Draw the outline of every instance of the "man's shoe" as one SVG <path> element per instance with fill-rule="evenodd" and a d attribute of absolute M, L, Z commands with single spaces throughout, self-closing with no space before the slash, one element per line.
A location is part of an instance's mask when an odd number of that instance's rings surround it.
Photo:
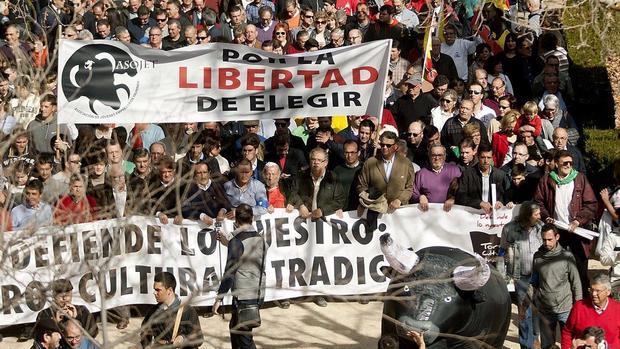
<path fill-rule="evenodd" d="M 323 297 L 315 297 L 314 302 L 314 303 L 320 307 L 327 307 L 327 302 L 325 298 Z"/>
<path fill-rule="evenodd" d="M 284 300 L 280 302 L 279 303 L 280 308 L 284 309 L 288 309 L 290 306 L 290 301 L 287 299 Z"/>
<path fill-rule="evenodd" d="M 360 299 L 359 302 L 359 303 L 364 305 L 369 304 L 370 300 L 366 297 L 364 297 Z"/>

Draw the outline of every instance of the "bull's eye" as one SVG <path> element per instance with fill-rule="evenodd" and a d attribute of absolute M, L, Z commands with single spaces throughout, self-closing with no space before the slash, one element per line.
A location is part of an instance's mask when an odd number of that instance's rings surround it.
<path fill-rule="evenodd" d="M 410 290 L 409 286 L 407 285 L 405 285 L 403 289 L 404 292 L 409 292 Z"/>
<path fill-rule="evenodd" d="M 446 303 L 450 303 L 452 301 L 452 297 L 448 296 L 444 297 L 443 301 Z"/>

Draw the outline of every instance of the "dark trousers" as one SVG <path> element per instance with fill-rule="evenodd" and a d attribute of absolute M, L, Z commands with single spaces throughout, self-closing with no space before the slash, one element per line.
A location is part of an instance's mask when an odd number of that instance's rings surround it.
<path fill-rule="evenodd" d="M 581 282 L 582 288 L 584 292 L 588 289 L 589 285 L 588 272 L 588 259 L 586 255 L 582 240 L 587 240 L 573 233 L 564 230 L 560 230 L 560 244 L 566 249 L 570 251 L 573 255 L 575 259 L 577 268 Z"/>
<path fill-rule="evenodd" d="M 238 300 L 235 298 L 233 298 L 232 311 L 232 317 L 229 323 L 229 327 L 231 336 L 231 341 L 232 349 L 257 349 L 253 340 L 252 329 L 247 330 L 243 330 L 237 329 L 238 320 L 237 317 L 237 304 L 255 304 L 259 301 L 255 300 Z"/>

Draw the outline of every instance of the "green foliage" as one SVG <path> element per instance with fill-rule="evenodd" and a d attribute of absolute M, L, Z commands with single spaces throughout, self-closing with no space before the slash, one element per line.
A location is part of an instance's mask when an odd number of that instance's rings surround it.
<path fill-rule="evenodd" d="M 584 129 L 584 133 L 586 138 L 586 153 L 589 158 L 591 163 L 595 162 L 599 168 L 604 168 L 611 164 L 616 159 L 620 158 L 620 131 L 612 130 Z"/>
<path fill-rule="evenodd" d="M 616 54 L 620 53 L 620 11 L 616 11 L 608 9 L 597 0 L 567 0 L 567 7 L 563 13 L 563 23 L 565 30 L 569 54 L 576 65 L 585 68 L 589 68 L 603 66 L 605 57 L 610 54 Z"/>

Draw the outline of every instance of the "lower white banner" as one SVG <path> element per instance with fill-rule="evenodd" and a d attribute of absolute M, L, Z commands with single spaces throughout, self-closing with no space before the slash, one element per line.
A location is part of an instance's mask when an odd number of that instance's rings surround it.
<path fill-rule="evenodd" d="M 123 305 L 156 303 L 153 296 L 153 276 L 162 270 L 172 272 L 177 279 L 177 294 L 197 306 L 212 305 L 226 261 L 227 248 L 216 241 L 214 230 L 187 220 L 181 225 L 163 225 L 154 218 L 136 216 L 131 218 L 101 221 L 59 228 L 50 227 L 36 232 L 4 232 L 1 242 L 0 296 L 2 313 L 0 326 L 32 322 L 39 311 L 49 306 L 50 295 L 48 289 L 50 282 L 64 277 L 72 281 L 74 303 L 85 305 L 94 312 Z M 432 205 L 427 213 L 420 211 L 417 206 L 402 207 L 392 214 L 380 215 L 375 231 L 368 231 L 369 222 L 354 212 L 347 212 L 343 218 L 332 216 L 317 221 L 303 220 L 296 212 L 290 213 L 279 210 L 258 220 L 255 227 L 264 234 L 269 247 L 265 264 L 267 279 L 266 301 L 312 295 L 353 295 L 385 292 L 388 282 L 379 269 L 387 263 L 380 250 L 379 237 L 387 231 L 401 244 L 417 250 L 430 246 L 451 246 L 492 258 L 496 253 L 502 226 L 511 220 L 514 209 L 498 210 L 492 218 L 475 210 L 457 206 L 447 213 L 438 205 Z M 232 222 L 226 221 L 224 229 L 231 232 Z"/>

